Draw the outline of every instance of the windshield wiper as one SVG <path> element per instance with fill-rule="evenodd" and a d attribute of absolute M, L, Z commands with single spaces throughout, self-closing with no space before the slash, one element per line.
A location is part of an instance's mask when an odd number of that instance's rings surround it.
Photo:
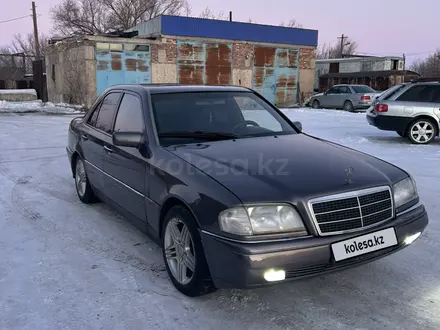
<path fill-rule="evenodd" d="M 190 138 L 203 139 L 215 141 L 217 140 L 234 139 L 238 138 L 238 136 L 234 134 L 230 133 L 217 132 L 203 131 L 196 131 L 192 132 L 180 131 L 173 131 L 171 132 L 159 133 L 158 135 L 159 137 L 178 138 Z"/>

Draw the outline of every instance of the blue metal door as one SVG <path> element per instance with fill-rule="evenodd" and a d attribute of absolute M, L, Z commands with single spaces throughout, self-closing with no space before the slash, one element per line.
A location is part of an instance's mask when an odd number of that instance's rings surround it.
<path fill-rule="evenodd" d="M 144 50 L 136 50 L 136 45 L 128 44 L 124 46 L 123 51 L 105 50 L 95 50 L 95 56 L 97 64 L 96 71 L 96 87 L 97 95 L 99 95 L 107 88 L 114 85 L 123 84 L 136 84 L 151 83 L 151 76 L 150 63 L 151 59 L 150 54 L 150 47 L 147 45 L 142 45 Z"/>

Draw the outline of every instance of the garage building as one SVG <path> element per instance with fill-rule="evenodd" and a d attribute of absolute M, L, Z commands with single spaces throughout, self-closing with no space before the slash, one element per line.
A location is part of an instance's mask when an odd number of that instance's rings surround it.
<path fill-rule="evenodd" d="M 313 30 L 208 19 L 161 15 L 122 33 L 76 37 L 53 40 L 50 53 L 46 57 L 47 86 L 49 101 L 56 102 L 81 103 L 90 106 L 96 97 L 107 87 L 118 84 L 178 83 L 182 84 L 239 85 L 254 88 L 279 107 L 290 107 L 312 94 L 314 84 L 315 64 L 315 53 L 319 31 Z"/>

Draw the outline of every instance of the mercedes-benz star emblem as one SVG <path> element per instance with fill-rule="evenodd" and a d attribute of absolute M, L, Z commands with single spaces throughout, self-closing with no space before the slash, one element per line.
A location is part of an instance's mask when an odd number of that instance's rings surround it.
<path fill-rule="evenodd" d="M 354 169 L 352 167 L 348 167 L 350 168 L 345 169 L 345 177 L 346 175 L 345 183 L 347 184 L 351 184 L 353 182 L 352 178 L 353 172 L 354 174 Z"/>

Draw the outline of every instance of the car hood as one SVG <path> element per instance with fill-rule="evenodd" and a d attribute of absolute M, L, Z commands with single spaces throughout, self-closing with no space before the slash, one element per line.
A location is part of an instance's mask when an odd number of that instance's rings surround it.
<path fill-rule="evenodd" d="M 174 154 L 208 175 L 231 191 L 244 203 L 279 201 L 288 201 L 312 198 L 329 194 L 382 185 L 389 185 L 408 176 L 405 172 L 397 167 L 384 161 L 360 152 L 323 140 L 303 134 L 294 134 L 275 137 L 265 137 L 247 138 L 171 147 L 168 149 Z M 349 185 L 347 183 L 347 169 L 352 172 Z"/>

